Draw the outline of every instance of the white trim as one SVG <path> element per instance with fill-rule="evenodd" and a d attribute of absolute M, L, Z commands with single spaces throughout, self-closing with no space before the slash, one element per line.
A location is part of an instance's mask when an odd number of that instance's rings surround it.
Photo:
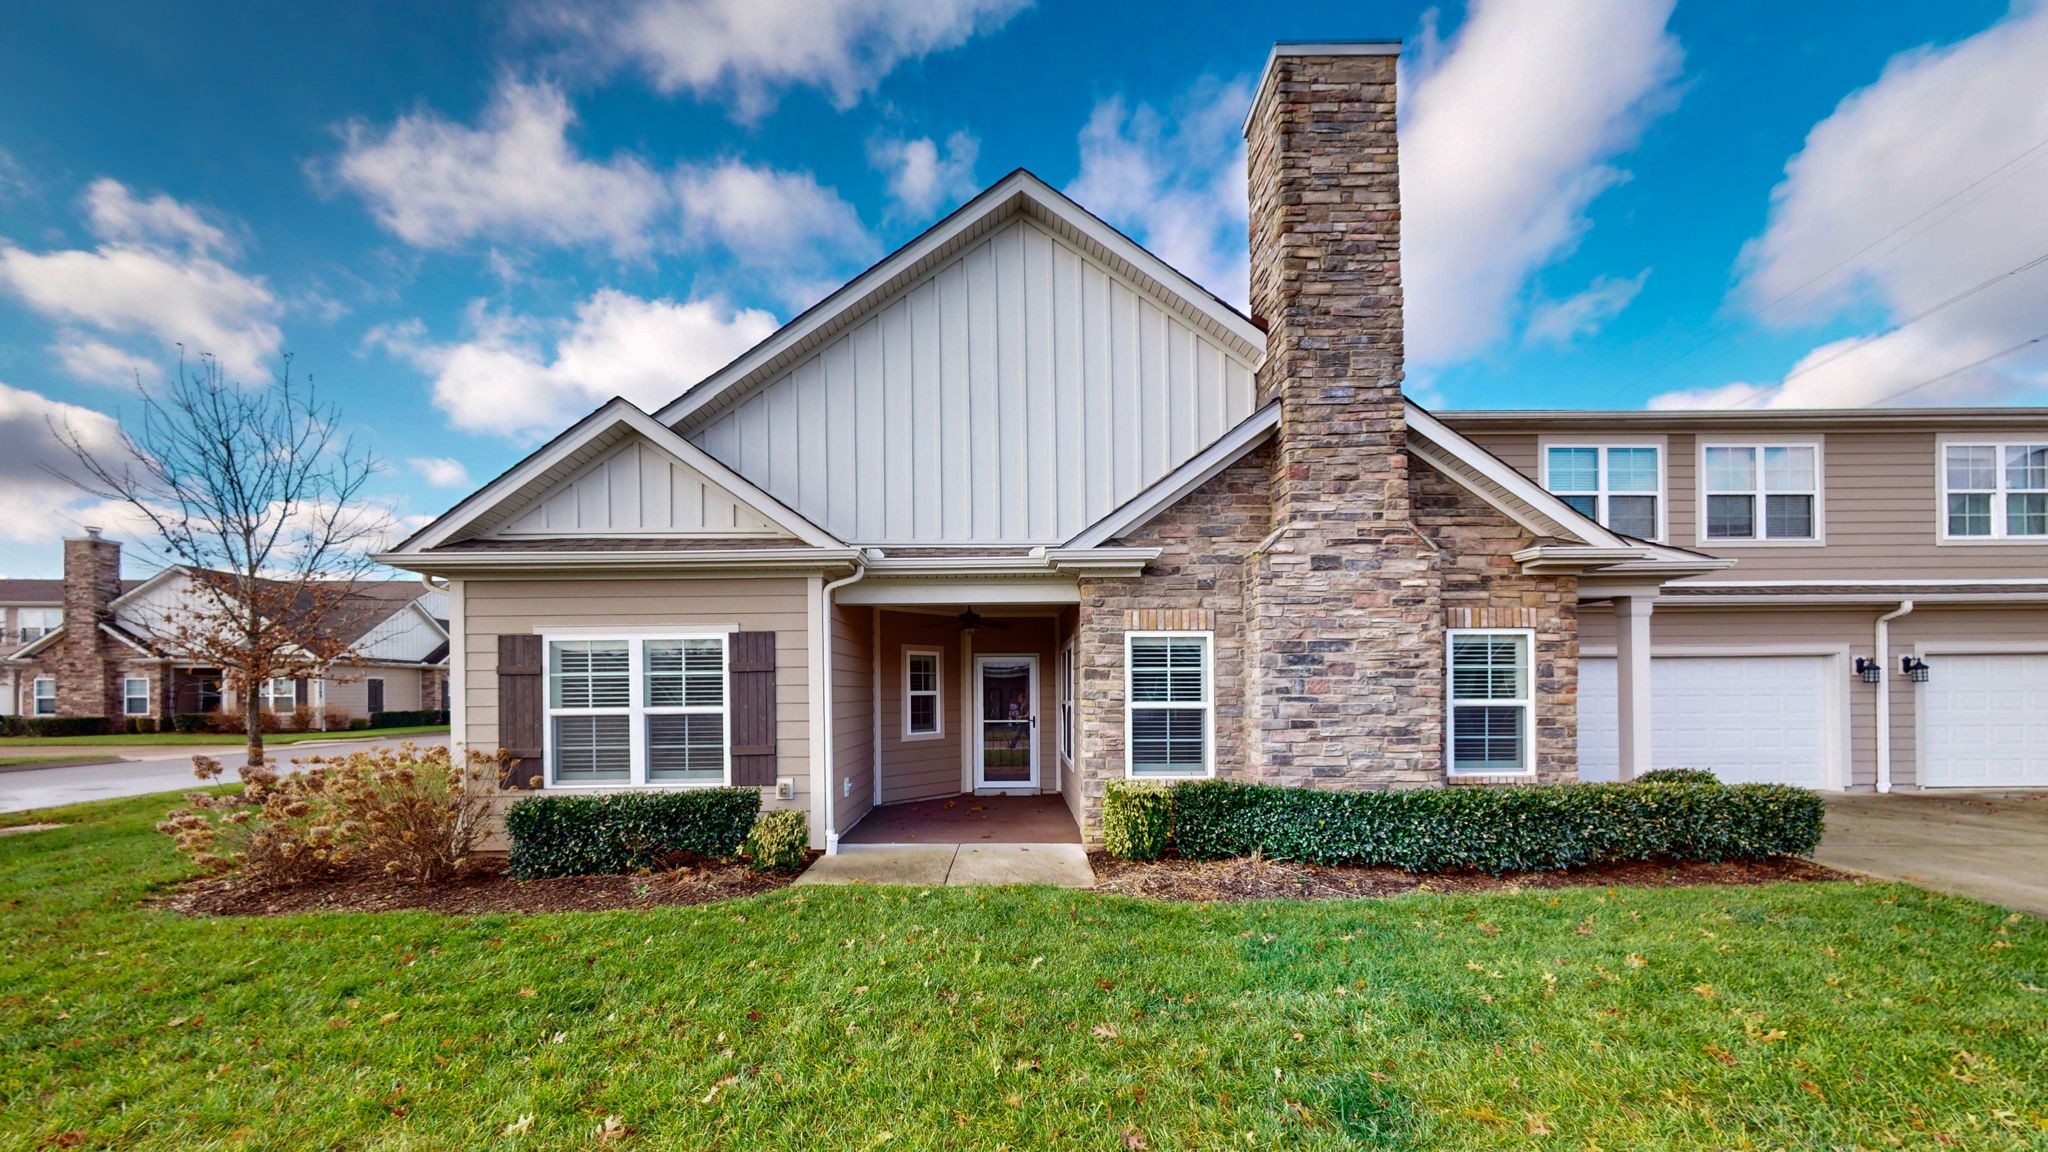
<path fill-rule="evenodd" d="M 150 676 L 124 676 L 122 686 L 123 708 L 122 716 L 126 717 L 149 716 L 152 711 L 152 685 Z M 129 685 L 139 680 L 143 685 L 141 696 L 144 706 L 141 711 L 134 710 L 130 703 L 136 698 L 129 690 Z"/>
<path fill-rule="evenodd" d="M 973 695 L 974 723 L 971 742 L 974 767 L 974 792 L 1009 792 L 1024 791 L 1036 795 L 1040 790 L 1039 728 L 1037 710 L 1040 699 L 1040 659 L 1037 653 L 984 653 L 973 656 Z M 1013 723 L 1017 721 L 995 721 L 980 715 L 980 705 L 986 699 L 982 683 L 984 665 L 991 663 L 1011 663 L 1022 662 L 1029 666 L 1029 683 L 1027 701 L 1027 729 L 1029 778 L 1021 781 L 991 781 L 986 778 L 986 726 L 990 723 Z"/>
<path fill-rule="evenodd" d="M 428 574 L 462 573 L 501 574 L 572 572 L 579 577 L 633 578 L 652 571 L 677 579 L 694 575 L 715 578 L 733 575 L 808 574 L 827 570 L 842 571 L 859 561 L 860 551 L 850 548 L 816 549 L 792 547 L 774 548 L 665 551 L 622 551 L 601 549 L 535 552 L 470 552 L 380 553 L 371 558 L 396 568 Z"/>
<path fill-rule="evenodd" d="M 807 578 L 806 617 L 807 768 L 810 781 L 809 814 L 811 846 L 836 853 L 836 829 L 832 828 L 829 806 L 833 772 L 827 733 L 833 720 L 832 702 L 829 698 L 829 664 L 826 653 L 830 625 L 823 577 L 814 575 Z"/>
<path fill-rule="evenodd" d="M 1228 431 L 1203 450 L 1066 542 L 1062 550 L 1095 548 L 1140 527 L 1270 439 L 1280 426 L 1282 405 L 1274 400 Z"/>
<path fill-rule="evenodd" d="M 1951 432 L 1936 435 L 1934 467 L 1936 492 L 1935 512 L 1937 545 L 2048 546 L 2048 534 L 2015 536 L 2007 533 L 2007 502 L 2012 493 L 2006 485 L 2004 450 L 2009 447 L 2048 446 L 2048 433 L 2029 438 L 1970 436 Z M 1951 447 L 1990 447 L 1995 455 L 1996 488 L 1990 490 L 1966 489 L 1965 494 L 1990 494 L 1991 535 L 1986 536 L 1952 535 L 1949 527 L 1947 454 Z M 2041 490 L 2021 490 L 2030 493 Z"/>
<path fill-rule="evenodd" d="M 1911 652 L 1918 659 L 1933 657 L 1930 676 L 1940 676 L 1939 658 L 1946 656 L 1983 655 L 2048 655 L 2048 645 L 2040 641 L 1996 641 L 1940 640 L 1916 641 Z M 1929 747 L 1925 732 L 1928 713 L 1923 697 L 1909 679 L 1901 679 L 1912 693 L 1914 720 L 1914 787 L 1921 790 L 1942 791 L 1986 786 L 1982 785 L 1933 785 L 1929 784 Z M 1886 659 L 1887 691 L 1894 676 L 1899 676 L 1896 665 Z"/>
<path fill-rule="evenodd" d="M 1459 628 L 1445 630 L 1444 653 L 1445 667 L 1444 716 L 1444 767 L 1448 777 L 1521 777 L 1535 775 L 1536 718 L 1535 713 L 1536 679 L 1535 630 L 1526 628 Z M 1520 755 L 1521 767 L 1515 770 L 1486 769 L 1461 771 L 1457 768 L 1454 748 L 1455 732 L 1455 715 L 1459 705 L 1454 686 L 1454 655 L 1456 638 L 1469 635 L 1510 635 L 1520 639 L 1524 673 L 1524 692 L 1520 698 L 1512 700 L 1490 699 L 1467 701 L 1473 707 L 1519 707 L 1523 713 Z"/>
<path fill-rule="evenodd" d="M 1519 471 L 1459 433 L 1413 401 L 1404 399 L 1406 422 L 1411 432 L 1417 433 L 1528 506 L 1533 511 L 1576 534 L 1585 544 L 1613 548 L 1628 548 L 1630 542 L 1576 510 Z M 1524 515 L 1501 505 L 1487 493 L 1476 493 L 1525 527 L 1530 526 Z M 1409 452 L 1417 451 L 1411 443 Z"/>
<path fill-rule="evenodd" d="M 1782 437 L 1764 436 L 1733 438 L 1698 437 L 1694 449 L 1695 545 L 1701 548 L 1816 548 L 1825 546 L 1826 464 L 1825 434 L 1817 433 L 1810 437 Z M 1814 482 L 1811 490 L 1772 491 L 1766 485 L 1765 449 L 1810 447 L 1814 453 Z M 1752 488 L 1746 492 L 1709 490 L 1705 455 L 1711 449 L 1748 449 L 1754 451 Z M 1767 498 L 1771 495 L 1812 496 L 1812 535 L 1805 537 L 1767 537 Z M 1711 495 L 1751 497 L 1753 536 L 1734 538 L 1708 536 L 1708 506 Z"/>
<path fill-rule="evenodd" d="M 57 679 L 53 676 L 40 676 L 32 678 L 29 702 L 29 709 L 25 714 L 31 716 L 53 716 L 58 714 L 57 693 Z M 46 682 L 50 687 L 49 695 L 50 709 L 47 713 L 40 706 L 44 698 L 42 687 Z"/>
<path fill-rule="evenodd" d="M 636 637 L 669 638 L 706 637 L 733 633 L 742 630 L 738 623 L 715 623 L 603 627 L 557 627 L 549 625 L 536 625 L 530 630 L 535 634 L 565 639 L 580 638 L 621 638 Z"/>
<path fill-rule="evenodd" d="M 943 647 L 906 644 L 901 647 L 900 666 L 902 685 L 902 718 L 900 742 L 912 742 L 942 739 L 945 733 L 943 718 L 944 695 L 943 690 Z M 913 732 L 911 717 L 911 703 L 914 695 L 931 695 L 934 701 L 934 729 L 929 732 Z M 911 687 L 911 671 L 910 664 L 912 656 L 930 656 L 934 662 L 934 681 L 932 689 L 914 691 Z"/>
<path fill-rule="evenodd" d="M 1553 437 L 1545 435 L 1538 438 L 1539 470 L 1543 487 L 1559 497 L 1592 495 L 1599 513 L 1594 519 L 1611 529 L 1608 502 L 1612 496 L 1653 496 L 1656 502 L 1654 533 L 1650 540 L 1661 543 L 1668 540 L 1668 437 L 1627 437 L 1611 436 Z M 1656 455 L 1657 486 L 1654 492 L 1616 492 L 1611 489 L 1608 456 L 1613 449 L 1636 449 L 1653 451 Z M 1594 492 L 1559 492 L 1551 474 L 1550 455 L 1553 450 L 1589 449 L 1596 452 L 1598 479 Z"/>
<path fill-rule="evenodd" d="M 2035 587 L 2048 592 L 2048 579 L 2038 578 L 1902 578 L 1896 579 L 1807 579 L 1735 580 L 1689 580 L 1671 587 L 1680 589 L 1690 587 L 1760 587 L 1797 586 L 1854 586 L 1878 589 L 1895 587 L 2001 585 L 2020 587 Z"/>
<path fill-rule="evenodd" d="M 837 601 L 844 604 L 912 606 L 941 606 L 968 603 L 980 605 L 1063 605 L 1080 603 L 1079 581 L 1068 576 L 1040 577 L 1033 579 L 890 579 L 872 571 L 869 578 L 840 596 Z"/>
<path fill-rule="evenodd" d="M 1172 780 L 1213 778 L 1216 773 L 1214 682 L 1216 657 L 1214 632 L 1209 630 L 1127 630 L 1124 634 L 1123 688 L 1124 692 L 1124 772 L 1126 780 Z M 1132 652 L 1134 641 L 1140 639 L 1198 638 L 1203 642 L 1202 699 L 1199 703 L 1181 702 L 1137 702 L 1132 697 Z M 1202 710 L 1204 721 L 1203 746 L 1203 770 L 1199 773 L 1151 773 L 1139 774 L 1134 771 L 1134 750 L 1132 736 L 1133 712 L 1140 710 L 1190 710 L 1195 708 Z"/>
<path fill-rule="evenodd" d="M 871 690 L 872 721 L 871 738 L 871 786 L 872 800 L 870 810 L 882 803 L 883 735 L 882 703 L 880 688 L 882 681 L 882 646 L 881 607 L 873 607 L 870 614 Z"/>
<path fill-rule="evenodd" d="M 565 632 L 542 632 L 541 673 L 544 789 L 554 791 L 682 790 L 731 785 L 732 769 L 730 670 L 729 639 L 723 634 L 622 634 L 604 637 Z M 705 714 L 712 710 L 707 705 L 649 706 L 645 700 L 645 643 L 650 640 L 702 640 L 719 639 L 721 702 L 717 708 L 722 720 L 722 763 L 720 779 L 713 781 L 652 780 L 648 779 L 646 719 L 649 715 Z M 552 648 L 559 643 L 589 642 L 598 640 L 618 640 L 627 644 L 628 702 L 622 707 L 561 708 L 554 705 Z M 623 715 L 627 717 L 629 760 L 627 780 L 561 782 L 558 778 L 554 720 L 559 716 L 598 716 Z"/>

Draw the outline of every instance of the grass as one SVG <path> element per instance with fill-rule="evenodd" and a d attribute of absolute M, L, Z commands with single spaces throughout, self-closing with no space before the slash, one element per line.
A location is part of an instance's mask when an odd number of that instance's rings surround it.
<path fill-rule="evenodd" d="M 66 821 L 68 828 L 0 839 L 0 1148 L 360 1149 L 1251 1148 L 2042 1148 L 2048 1141 L 2048 925 L 1906 886 L 1834 884 L 1749 889 L 1577 890 L 1356 902 L 1181 906 L 1046 889 L 791 889 L 721 905 L 638 912 L 461 918 L 408 913 L 196 922 L 140 904 L 186 873 L 153 824 L 172 800 L 162 795 L 0 818 Z M 616 1144 L 597 1136 L 609 1116 L 624 1130 Z"/>
<path fill-rule="evenodd" d="M 124 734 L 54 737 L 15 737 L 0 739 L 0 750 L 28 747 L 105 746 L 240 746 L 246 738 L 236 734 L 181 733 Z M 315 740 L 362 739 L 448 733 L 448 725 L 395 727 L 382 729 L 265 734 L 265 746 L 286 745 Z"/>
<path fill-rule="evenodd" d="M 40 765 L 44 764 L 57 765 L 74 762 L 91 761 L 98 761 L 105 758 L 99 756 L 59 755 L 34 755 L 30 756 L 0 756 L 0 767 L 7 767 L 32 764 Z"/>

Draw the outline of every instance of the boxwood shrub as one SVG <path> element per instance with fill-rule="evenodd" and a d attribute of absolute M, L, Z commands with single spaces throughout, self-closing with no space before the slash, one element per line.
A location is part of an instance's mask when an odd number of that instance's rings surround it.
<path fill-rule="evenodd" d="M 408 711 L 383 711 L 371 713 L 369 717 L 370 727 L 377 729 L 401 727 L 427 726 L 449 724 L 450 713 L 442 710 L 412 710 Z"/>
<path fill-rule="evenodd" d="M 107 719 L 96 716 L 8 716 L 0 719 L 0 732 L 12 737 L 59 737 L 104 735 L 110 732 Z"/>
<path fill-rule="evenodd" d="M 1825 813 L 1818 793 L 1780 785 L 1674 783 L 1580 784 L 1495 788 L 1454 787 L 1382 792 L 1340 792 L 1211 781 L 1177 783 L 1171 790 L 1171 841 L 1180 857 L 1215 860 L 1259 852 L 1271 858 L 1313 863 L 1388 866 L 1421 873 L 1466 868 L 1492 873 L 1566 869 L 1613 862 L 1649 860 L 1719 861 L 1810 854 L 1819 843 Z"/>
<path fill-rule="evenodd" d="M 1677 783 L 1717 784 L 1721 781 L 1715 774 L 1707 770 L 1694 768 L 1666 768 L 1650 770 L 1635 778 L 1635 782 L 1664 784 Z"/>
<path fill-rule="evenodd" d="M 1111 781 L 1106 788 L 1102 812 L 1104 846 L 1109 853 L 1124 860 L 1152 860 L 1166 854 L 1171 827 L 1173 797 L 1168 788 L 1158 783 L 1123 781 Z"/>
<path fill-rule="evenodd" d="M 745 838 L 744 848 L 750 867 L 755 871 L 769 873 L 789 873 L 800 871 L 808 860 L 810 848 L 807 817 L 803 811 L 791 809 L 782 809 L 762 813 Z"/>
<path fill-rule="evenodd" d="M 622 873 L 670 867 L 695 860 L 735 858 L 760 811 L 759 789 L 722 787 L 679 791 L 630 792 L 596 796 L 534 796 L 516 801 L 506 813 L 506 831 L 512 843 L 508 861 L 512 874 L 520 879 Z"/>

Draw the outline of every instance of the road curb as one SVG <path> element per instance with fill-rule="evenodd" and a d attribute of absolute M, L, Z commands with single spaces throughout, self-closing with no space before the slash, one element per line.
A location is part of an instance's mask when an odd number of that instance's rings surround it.
<path fill-rule="evenodd" d="M 0 773 L 47 770 L 53 768 L 92 767 L 125 762 L 126 757 L 112 757 L 108 758 L 81 759 L 63 758 L 40 762 L 8 765 L 0 765 Z"/>

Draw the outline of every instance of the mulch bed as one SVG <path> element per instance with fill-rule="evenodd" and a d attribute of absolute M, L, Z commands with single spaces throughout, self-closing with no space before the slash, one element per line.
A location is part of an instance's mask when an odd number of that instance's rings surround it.
<path fill-rule="evenodd" d="M 1095 891 L 1179 901 L 1238 901 L 1278 899 L 1380 898 L 1418 891 L 1441 893 L 1497 892 L 1578 887 L 1672 887 L 1714 885 L 1758 885 L 1784 882 L 1853 880 L 1851 875 L 1803 859 L 1791 858 L 1719 863 L 1662 862 L 1617 864 L 1570 871 L 1520 873 L 1497 877 L 1475 872 L 1416 874 L 1389 868 L 1327 867 L 1257 858 L 1239 858 L 1220 861 L 1165 860 L 1149 862 L 1124 862 L 1096 850 L 1088 856 L 1098 879 Z"/>
<path fill-rule="evenodd" d="M 364 912 L 418 910 L 453 914 L 534 913 L 635 909 L 707 903 L 776 890 L 794 881 L 795 875 L 762 875 L 741 864 L 715 864 L 633 876 L 600 876 L 518 881 L 504 873 L 501 861 L 484 862 L 445 884 L 419 885 L 382 877 L 341 877 L 288 886 L 257 885 L 235 877 L 194 882 L 160 902 L 160 906 L 194 916 L 260 916 L 323 912 Z"/>

